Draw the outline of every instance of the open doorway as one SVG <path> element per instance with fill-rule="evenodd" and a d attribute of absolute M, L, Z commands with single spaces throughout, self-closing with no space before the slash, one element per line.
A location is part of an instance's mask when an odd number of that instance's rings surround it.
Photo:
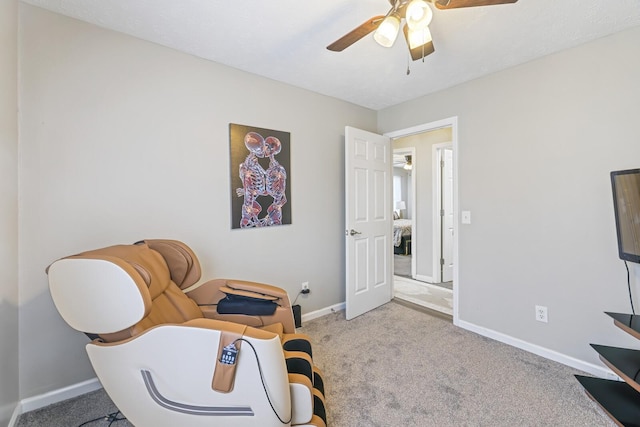
<path fill-rule="evenodd" d="M 415 216 L 414 212 L 416 196 L 415 191 L 415 175 L 413 171 L 413 163 L 416 159 L 416 151 L 414 147 L 406 148 L 393 148 L 393 184 L 392 188 L 393 194 L 393 234 L 394 274 L 402 277 L 411 278 L 415 277 L 416 272 L 413 257 L 415 253 L 413 249 L 412 233 L 414 228 Z"/>
<path fill-rule="evenodd" d="M 456 119 L 452 119 L 387 134 L 391 138 L 394 155 L 394 190 L 393 205 L 394 215 L 405 228 L 400 231 L 394 220 L 394 235 L 401 235 L 401 239 L 394 238 L 394 293 L 396 297 L 452 315 L 455 320 L 457 292 L 454 277 L 457 271 L 455 234 L 456 220 L 455 159 Z M 410 168 L 406 167 L 407 160 L 410 155 Z"/>
<path fill-rule="evenodd" d="M 434 254 L 434 279 L 433 283 L 452 290 L 453 280 L 453 247 L 454 227 L 453 204 L 453 186 L 454 182 L 453 169 L 453 147 L 451 143 L 441 143 L 432 145 L 432 158 L 434 162 L 433 171 L 433 191 L 434 197 L 433 206 L 434 210 L 433 219 L 434 230 L 433 234 Z"/>

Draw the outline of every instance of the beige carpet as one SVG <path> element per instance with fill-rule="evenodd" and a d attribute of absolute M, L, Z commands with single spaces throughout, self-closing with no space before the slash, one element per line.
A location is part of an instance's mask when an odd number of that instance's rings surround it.
<path fill-rule="evenodd" d="M 557 363 L 456 327 L 448 319 L 432 315 L 392 302 L 348 322 L 341 311 L 309 322 L 300 331 L 310 335 L 314 342 L 314 358 L 324 371 L 329 421 L 331 427 L 450 427 L 470 426 L 477 427 L 535 427 L 616 426 L 584 392 L 573 376 L 578 371 Z"/>
<path fill-rule="evenodd" d="M 299 331 L 310 335 L 314 346 L 314 359 L 324 372 L 329 427 L 446 427 L 595 426 L 615 426 L 585 393 L 573 376 L 578 371 L 529 353 L 455 327 L 450 320 L 392 302 L 347 322 L 342 311 L 305 323 Z M 73 427 L 116 410 L 103 389 L 77 398 L 25 414 L 19 418 L 18 427 Z M 109 420 L 100 419 L 89 426 L 110 426 Z M 126 420 L 111 424 L 115 427 L 131 426 Z"/>
<path fill-rule="evenodd" d="M 413 280 L 408 278 L 398 276 L 394 276 L 394 297 L 435 310 L 446 314 L 453 315 L 453 291 L 443 287 Z"/>

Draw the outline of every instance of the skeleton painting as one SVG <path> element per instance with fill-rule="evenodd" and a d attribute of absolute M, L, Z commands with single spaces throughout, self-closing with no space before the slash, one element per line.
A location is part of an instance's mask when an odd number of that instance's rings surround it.
<path fill-rule="evenodd" d="M 287 172 L 290 167 L 290 133 L 234 124 L 230 124 L 231 182 L 232 228 L 252 228 L 291 224 L 290 193 L 290 179 Z"/>

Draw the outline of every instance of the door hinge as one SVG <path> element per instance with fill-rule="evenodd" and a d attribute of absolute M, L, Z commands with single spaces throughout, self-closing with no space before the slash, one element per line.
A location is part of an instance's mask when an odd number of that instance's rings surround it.
<path fill-rule="evenodd" d="M 443 217 L 445 213 L 444 209 L 441 209 L 440 212 L 440 216 Z"/>
<path fill-rule="evenodd" d="M 443 266 L 444 266 L 445 262 L 445 261 L 442 257 L 440 260 L 440 265 Z"/>

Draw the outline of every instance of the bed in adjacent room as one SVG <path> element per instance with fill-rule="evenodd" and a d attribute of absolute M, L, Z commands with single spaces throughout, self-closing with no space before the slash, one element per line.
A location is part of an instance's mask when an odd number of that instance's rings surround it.
<path fill-rule="evenodd" d="M 411 254 L 411 240 L 412 224 L 412 220 L 408 219 L 394 219 L 393 224 L 393 236 L 394 254 L 409 255 Z"/>

